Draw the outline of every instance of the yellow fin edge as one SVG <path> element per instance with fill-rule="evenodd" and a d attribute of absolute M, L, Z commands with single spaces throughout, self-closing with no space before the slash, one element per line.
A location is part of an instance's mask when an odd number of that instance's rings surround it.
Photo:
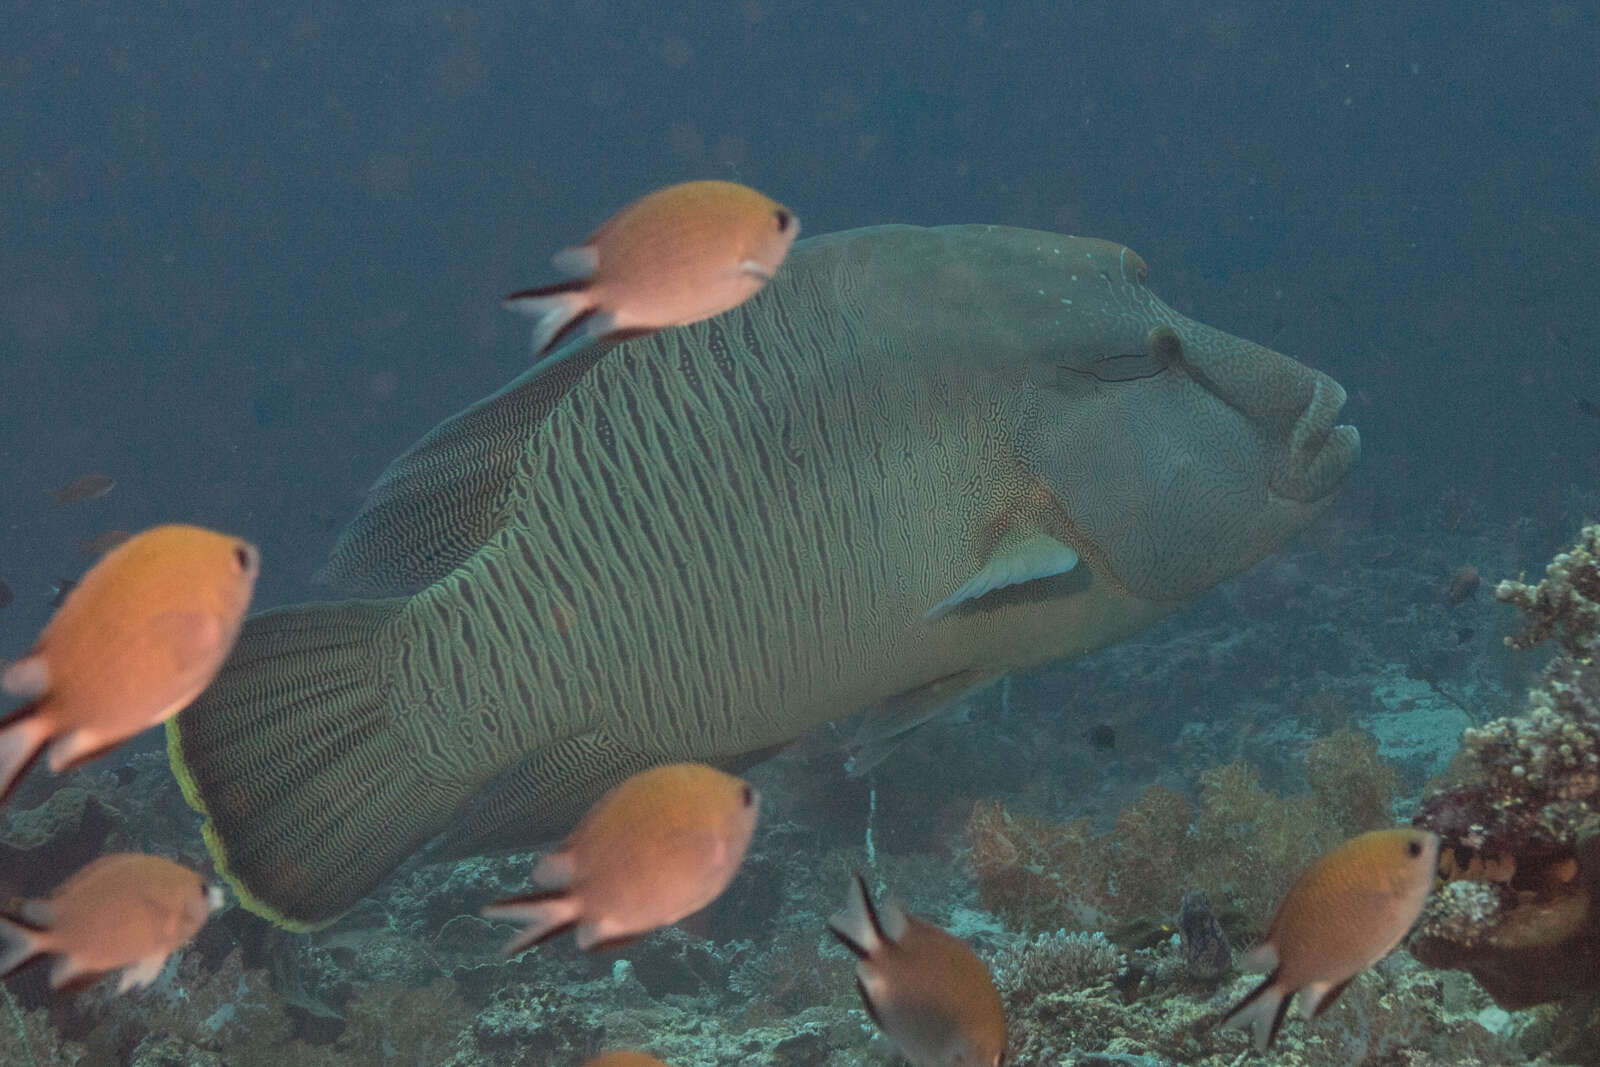
<path fill-rule="evenodd" d="M 228 884 L 242 906 L 247 910 L 290 932 L 307 933 L 324 928 L 334 920 L 307 922 L 287 916 L 253 894 L 231 869 L 224 844 L 214 828 L 213 821 L 200 794 L 199 787 L 186 765 L 182 753 L 180 715 L 167 718 L 165 725 L 167 753 L 170 767 L 188 805 L 204 819 L 201 831 L 204 842 L 218 873 Z"/>

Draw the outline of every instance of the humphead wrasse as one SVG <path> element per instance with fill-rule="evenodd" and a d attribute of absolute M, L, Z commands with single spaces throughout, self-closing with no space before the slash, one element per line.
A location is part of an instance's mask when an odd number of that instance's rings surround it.
<path fill-rule="evenodd" d="M 288 926 L 307 929 L 336 918 L 433 837 L 464 854 L 559 838 L 605 790 L 646 766 L 683 760 L 732 765 L 857 709 L 890 707 L 913 717 L 1005 673 L 1092 651 L 1129 635 L 1276 549 L 1329 505 L 1360 452 L 1356 431 L 1335 424 L 1345 393 L 1334 380 L 1277 353 L 1183 317 L 1153 296 L 1141 258 L 1115 243 L 996 226 L 864 228 L 798 242 L 779 276 L 749 301 L 715 318 L 616 344 L 597 345 L 535 370 L 434 429 L 384 472 L 322 574 L 364 599 L 281 608 L 250 618 L 218 682 L 168 726 L 171 760 L 218 864 L 249 908 Z"/>

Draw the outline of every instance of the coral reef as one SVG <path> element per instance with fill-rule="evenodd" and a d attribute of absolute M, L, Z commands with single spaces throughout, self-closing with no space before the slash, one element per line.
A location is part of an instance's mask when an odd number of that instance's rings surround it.
<path fill-rule="evenodd" d="M 991 972 L 997 988 L 1008 1001 L 1030 1001 L 1042 995 L 1092 987 L 1112 980 L 1125 966 L 1126 956 L 1101 933 L 1071 933 L 1060 930 L 1023 940 L 997 953 L 990 962 Z"/>
<path fill-rule="evenodd" d="M 1323 1067 L 1595 1063 L 1600 1010 L 1592 998 L 1507 1014 L 1465 972 L 1430 970 L 1401 952 L 1358 979 L 1321 1020 L 1288 1023 L 1270 1058 L 1255 1058 L 1246 1034 L 1215 1026 L 1256 978 L 1197 970 L 1180 905 L 1186 889 L 1204 891 L 1233 944 L 1249 944 L 1304 858 L 1367 822 L 1387 823 L 1396 788 L 1417 792 L 1466 725 L 1484 723 L 1534 682 L 1538 660 L 1504 646 L 1487 588 L 1451 607 L 1441 585 L 1464 558 L 1502 574 L 1547 532 L 1504 531 L 1387 539 L 1344 527 L 1327 532 L 1316 552 L 1292 548 L 1143 635 L 1089 658 L 996 685 L 969 722 L 933 723 L 865 781 L 844 778 L 827 732 L 755 770 L 770 814 L 736 883 L 708 916 L 596 959 L 557 942 L 508 962 L 497 955 L 507 931 L 475 917 L 480 903 L 526 889 L 531 856 L 411 863 L 339 923 L 310 937 L 273 930 L 235 908 L 220 914 L 154 987 L 141 995 L 50 994 L 41 963 L 10 978 L 0 1016 L 0 1063 L 26 1065 L 125 1063 L 145 1067 L 413 1064 L 489 1067 L 577 1067 L 601 1049 L 639 1048 L 676 1067 L 891 1067 L 902 1062 L 867 1019 L 852 985 L 853 960 L 823 930 L 855 869 L 880 892 L 966 939 L 993 968 L 1011 1019 L 1014 1063 L 1058 1067 L 1156 1067 L 1266 1063 Z M 99 848 L 138 848 L 204 864 L 191 812 L 173 787 L 158 746 L 134 747 L 62 780 L 33 774 L 0 813 L 0 845 L 21 851 L 0 867 L 0 891 L 44 891 Z M 1467 879 L 1447 885 L 1441 931 L 1478 947 L 1538 889 L 1538 869 L 1592 895 L 1576 841 L 1540 829 L 1543 803 L 1481 824 L 1483 846 L 1516 845 L 1514 862 L 1488 848 L 1458 852 Z M 991 851 L 1009 845 L 1013 868 L 992 867 L 987 887 L 975 882 L 963 830 L 983 810 L 994 820 Z M 1523 755 L 1524 776 L 1575 784 L 1557 744 Z M 980 904 L 1008 885 L 1017 894 L 1005 928 Z M 1490 784 L 1482 769 L 1450 779 L 1440 792 Z M 1519 725 L 1490 746 L 1498 749 L 1535 736 Z M 1355 723 L 1372 732 L 1321 741 L 1309 740 Z M 861 852 L 869 826 L 877 844 L 875 863 Z M 1004 788 L 1006 807 L 973 801 Z M 1533 841 L 1546 840 L 1548 861 L 1531 859 Z M 1478 799 L 1463 797 L 1458 810 L 1482 815 Z M 1579 664 L 1564 676 L 1582 697 Z M 1493 782 L 1514 783 L 1511 761 Z"/>
<path fill-rule="evenodd" d="M 56 790 L 40 806 L 15 812 L 0 830 L 0 891 L 9 896 L 34 897 L 47 895 L 58 883 L 102 854 L 127 848 L 126 820 L 94 794 L 76 785 Z"/>
<path fill-rule="evenodd" d="M 1578 541 L 1570 549 L 1555 556 L 1547 567 L 1545 577 L 1533 588 L 1520 581 L 1501 581 L 1494 592 L 1497 598 L 1518 608 L 1527 616 L 1527 624 L 1521 632 L 1506 638 L 1506 644 L 1523 650 L 1533 647 L 1556 635 L 1565 653 L 1580 660 L 1589 657 L 1600 642 L 1600 523 L 1584 526 Z"/>
<path fill-rule="evenodd" d="M 1154 785 L 1118 815 L 1113 833 L 1095 836 L 1089 818 L 1056 823 L 1009 811 L 995 801 L 979 801 L 968 823 L 981 902 L 1019 930 L 1098 930 L 1158 923 L 1177 913 L 1185 889 L 1198 889 L 1218 903 L 1224 920 L 1236 922 L 1235 935 L 1260 933 L 1292 880 L 1314 856 L 1355 833 L 1391 824 L 1396 775 L 1378 756 L 1374 739 L 1348 728 L 1312 742 L 1305 761 L 1311 791 L 1286 798 L 1262 789 L 1256 771 L 1241 760 L 1203 773 L 1197 812 L 1178 793 Z"/>
<path fill-rule="evenodd" d="M 1436 895 L 1425 912 L 1411 951 L 1431 966 L 1465 969 L 1474 975 L 1504 1008 L 1520 1008 L 1600 988 L 1600 662 L 1600 526 L 1590 525 L 1571 549 L 1556 556 L 1536 588 L 1517 582 L 1500 582 L 1496 596 L 1524 611 L 1527 625 L 1505 641 L 1521 649 L 1555 637 L 1563 650 L 1545 669 L 1541 685 L 1529 694 L 1524 712 L 1467 731 L 1450 780 L 1425 797 L 1416 823 L 1442 835 L 1445 874 L 1469 882 Z"/>
<path fill-rule="evenodd" d="M 1220 1018 L 1260 977 L 1243 975 L 1228 984 L 1199 986 L 1186 978 L 1181 948 L 1171 941 L 1127 954 L 1122 970 L 1108 972 L 1104 949 L 1096 951 L 1090 935 L 1043 935 L 995 959 L 995 973 L 1007 1005 L 1012 1063 L 1048 1065 L 1150 1065 L 1185 1064 L 1220 1067 L 1254 1057 L 1245 1031 L 1217 1029 Z M 1285 1067 L 1347 1067 L 1351 1064 L 1469 1065 L 1538 1063 L 1514 1036 L 1492 1030 L 1479 1015 L 1490 1009 L 1483 992 L 1457 976 L 1429 972 L 1401 955 L 1361 974 L 1324 1016 L 1309 1024 L 1293 1019 L 1283 1030 L 1268 1062 Z M 1103 962 L 1074 972 L 1084 980 L 1054 985 L 1031 977 L 1049 975 L 1056 955 L 1065 955 L 1069 971 L 1085 954 Z"/>
<path fill-rule="evenodd" d="M 1201 892 L 1191 891 L 1183 895 L 1178 922 L 1181 949 L 1186 972 L 1198 981 L 1213 981 L 1226 975 L 1232 966 L 1231 949 L 1224 931 L 1211 909 L 1208 898 Z"/>

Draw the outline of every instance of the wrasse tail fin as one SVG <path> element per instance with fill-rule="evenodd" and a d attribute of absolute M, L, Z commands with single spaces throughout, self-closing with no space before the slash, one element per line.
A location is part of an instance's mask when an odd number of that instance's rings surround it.
<path fill-rule="evenodd" d="M 214 684 L 193 704 L 167 722 L 168 757 L 187 801 L 207 819 L 201 831 L 216 865 L 247 909 L 292 930 L 313 930 L 331 922 L 368 893 L 450 819 L 473 785 L 425 774 L 417 758 L 418 744 L 389 703 L 384 630 L 406 603 L 397 599 L 304 605 L 266 612 L 246 621 L 232 654 Z"/>

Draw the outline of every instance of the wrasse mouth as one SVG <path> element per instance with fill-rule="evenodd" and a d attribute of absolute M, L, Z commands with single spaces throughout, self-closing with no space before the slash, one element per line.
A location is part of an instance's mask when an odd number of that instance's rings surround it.
<path fill-rule="evenodd" d="M 747 261 L 740 264 L 740 273 L 759 279 L 764 284 L 770 282 L 774 275 L 753 262 Z"/>
<path fill-rule="evenodd" d="M 1342 485 L 1360 455 L 1360 437 L 1355 427 L 1337 422 L 1346 398 L 1344 389 L 1331 379 L 1320 377 L 1313 386 L 1312 397 L 1290 433 L 1287 464 L 1278 477 L 1274 478 L 1272 488 L 1281 495 L 1305 503 L 1313 503 L 1327 497 Z"/>

